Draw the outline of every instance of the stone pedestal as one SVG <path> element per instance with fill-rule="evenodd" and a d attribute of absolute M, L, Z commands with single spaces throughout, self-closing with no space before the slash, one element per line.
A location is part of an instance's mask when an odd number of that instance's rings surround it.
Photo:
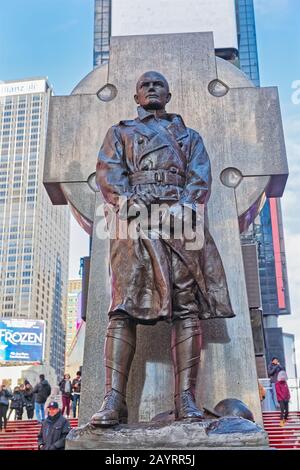
<path fill-rule="evenodd" d="M 189 450 L 227 448 L 243 449 L 248 448 L 268 448 L 268 437 L 261 427 L 243 418 L 231 417 L 226 417 L 218 420 L 207 420 L 200 422 L 187 422 L 153 423 L 134 425 L 122 425 L 111 428 L 95 428 L 90 425 L 83 426 L 72 430 L 66 438 L 66 450 L 134 450 L 159 450 L 163 449 L 174 450 L 184 449 Z"/>

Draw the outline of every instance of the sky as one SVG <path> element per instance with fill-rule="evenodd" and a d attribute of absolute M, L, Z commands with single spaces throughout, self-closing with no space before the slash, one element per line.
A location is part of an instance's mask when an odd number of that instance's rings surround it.
<path fill-rule="evenodd" d="M 54 89 L 56 95 L 68 95 L 79 81 L 93 68 L 93 26 L 94 0 L 0 0 L 0 80 L 10 80 L 40 76 L 47 76 Z M 257 36 L 261 82 L 261 86 L 278 86 L 279 91 L 290 173 L 282 204 L 291 303 L 293 315 L 279 320 L 286 332 L 295 333 L 299 370 L 300 366 L 300 224 L 299 210 L 300 190 L 300 93 L 296 94 L 292 86 L 300 85 L 300 27 L 299 0 L 254 0 L 255 4 Z M 77 278 L 79 270 L 79 257 L 88 254 L 88 239 L 72 217 L 71 224 L 70 263 L 69 278 Z"/>

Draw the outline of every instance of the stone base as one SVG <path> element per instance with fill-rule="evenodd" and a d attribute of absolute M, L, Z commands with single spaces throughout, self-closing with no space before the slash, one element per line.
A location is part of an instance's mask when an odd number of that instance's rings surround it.
<path fill-rule="evenodd" d="M 108 428 L 97 428 L 89 424 L 71 430 L 66 440 L 66 450 L 72 450 L 137 450 L 141 449 L 150 450 L 202 449 L 207 448 L 221 449 L 240 448 L 268 448 L 268 440 L 267 433 L 259 426 L 247 420 L 237 417 L 225 417 L 218 420 L 214 419 L 199 421 L 185 421 L 166 423 L 141 423 L 137 425 L 120 425 Z"/>

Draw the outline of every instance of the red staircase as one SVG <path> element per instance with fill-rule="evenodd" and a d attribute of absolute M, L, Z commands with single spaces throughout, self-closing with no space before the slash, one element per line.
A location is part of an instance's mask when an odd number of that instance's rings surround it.
<path fill-rule="evenodd" d="M 285 450 L 300 450 L 300 412 L 290 412 L 289 417 L 284 427 L 280 427 L 280 412 L 276 411 L 271 412 L 264 412 L 263 415 L 264 427 L 269 437 L 270 447 Z"/>
<path fill-rule="evenodd" d="M 34 420 L 25 420 L 21 421 L 9 421 L 5 433 L 4 431 L 0 432 L 0 450 L 37 450 L 37 437 L 40 430 L 40 425 L 38 421 Z M 78 419 L 70 419 L 70 425 L 75 428 L 78 424 Z"/>
<path fill-rule="evenodd" d="M 279 427 L 280 413 L 276 411 L 276 412 L 263 412 L 264 427 L 268 434 L 271 447 L 279 449 L 300 450 L 300 412 L 290 412 L 288 420 L 284 427 Z M 0 432 L 0 450 L 37 450 L 37 438 L 40 428 L 40 424 L 35 420 L 26 420 L 22 421 L 9 421 L 5 432 Z M 78 419 L 70 419 L 70 425 L 75 428 L 78 424 Z"/>

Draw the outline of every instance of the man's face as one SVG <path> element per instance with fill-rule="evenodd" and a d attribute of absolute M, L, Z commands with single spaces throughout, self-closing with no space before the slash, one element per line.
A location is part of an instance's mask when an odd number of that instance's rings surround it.
<path fill-rule="evenodd" d="M 48 414 L 52 417 L 54 416 L 60 411 L 59 408 L 50 408 L 52 407 L 48 408 Z"/>
<path fill-rule="evenodd" d="M 161 110 L 165 108 L 166 104 L 170 101 L 171 97 L 169 90 L 168 83 L 161 74 L 154 72 L 147 72 L 141 76 L 137 83 L 136 89 L 136 93 L 134 97 L 135 102 L 147 110 Z"/>
<path fill-rule="evenodd" d="M 274 365 L 280 364 L 279 363 L 278 359 L 273 359 L 273 361 L 272 361 Z"/>

